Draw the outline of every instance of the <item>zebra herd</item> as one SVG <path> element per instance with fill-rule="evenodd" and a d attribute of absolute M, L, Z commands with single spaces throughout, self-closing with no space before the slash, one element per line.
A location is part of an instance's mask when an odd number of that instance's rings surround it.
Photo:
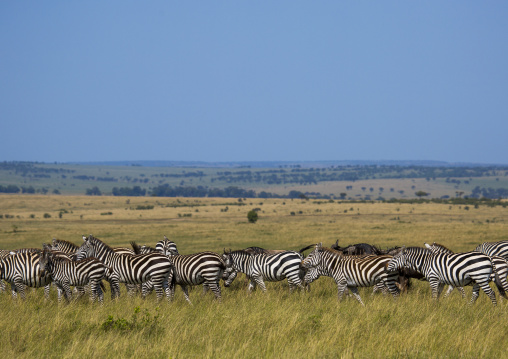
<path fill-rule="evenodd" d="M 249 281 L 249 293 L 257 287 L 266 292 L 265 281 L 274 282 L 287 279 L 291 291 L 297 288 L 308 289 L 310 284 L 321 276 L 331 276 L 337 284 L 339 301 L 347 290 L 363 305 L 358 287 L 373 287 L 396 298 L 401 293 L 397 283 L 401 276 L 415 278 L 429 282 L 433 298 L 437 300 L 445 285 L 450 285 L 446 295 L 456 287 L 465 296 L 462 286 L 473 285 L 473 293 L 470 303 L 475 303 L 481 289 L 496 305 L 496 295 L 489 285 L 490 280 L 494 282 L 501 296 L 508 298 L 508 241 L 482 243 L 472 252 L 456 253 L 437 243 L 423 247 L 403 247 L 381 252 L 374 247 L 364 243 L 355 246 L 326 248 L 320 243 L 307 246 L 298 251 L 282 250 L 268 250 L 258 247 L 224 251 L 221 255 L 208 251 L 185 255 L 180 254 L 175 243 L 166 237 L 152 247 L 131 242 L 131 248 L 114 248 L 94 236 L 83 236 L 82 246 L 54 238 L 51 245 L 43 244 L 43 249 L 27 248 L 15 250 L 0 250 L 0 291 L 7 290 L 4 281 L 10 284 L 13 298 L 19 296 L 24 299 L 26 287 L 44 287 L 45 298 L 49 298 L 50 286 L 53 282 L 57 289 L 59 303 L 64 298 L 69 302 L 73 295 L 71 286 L 78 297 L 88 291 L 91 301 L 103 303 L 104 293 L 103 280 L 109 282 L 112 300 L 120 297 L 120 283 L 124 283 L 130 297 L 140 292 L 142 297 L 155 290 L 158 301 L 165 295 L 169 302 L 174 298 L 176 284 L 182 288 L 186 301 L 190 303 L 188 288 L 203 284 L 204 291 L 211 290 L 217 300 L 221 300 L 221 279 L 228 288 L 239 273 L 244 273 Z M 305 257 L 303 253 L 311 247 L 313 251 Z M 355 248 L 362 248 L 361 254 L 354 253 Z"/>

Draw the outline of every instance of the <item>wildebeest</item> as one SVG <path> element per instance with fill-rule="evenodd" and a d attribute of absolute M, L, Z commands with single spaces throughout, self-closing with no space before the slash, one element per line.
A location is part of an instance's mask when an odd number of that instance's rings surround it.
<path fill-rule="evenodd" d="M 381 250 L 374 246 L 366 243 L 361 243 L 345 246 L 347 247 L 340 247 L 337 239 L 336 243 L 331 246 L 331 248 L 342 253 L 346 255 L 369 255 L 373 254 L 376 255 L 380 255 L 384 254 Z"/>

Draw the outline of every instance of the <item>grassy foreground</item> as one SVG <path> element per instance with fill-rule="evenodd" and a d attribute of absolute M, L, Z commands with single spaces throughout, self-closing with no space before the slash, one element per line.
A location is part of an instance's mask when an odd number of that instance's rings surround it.
<path fill-rule="evenodd" d="M 286 283 L 267 283 L 268 293 L 257 292 L 247 295 L 244 277 L 239 277 L 231 288 L 223 288 L 223 303 L 214 302 L 212 294 L 203 295 L 199 287 L 190 292 L 192 307 L 186 304 L 179 288 L 174 303 L 156 302 L 154 294 L 146 299 L 121 297 L 117 302 L 111 302 L 108 289 L 104 306 L 92 305 L 85 300 L 58 306 L 54 291 L 50 302 L 44 302 L 42 290 L 32 291 L 25 302 L 14 302 L 7 293 L 1 294 L 0 347 L 5 357 L 155 357 L 346 357 L 506 357 L 508 304 L 505 299 L 494 308 L 483 292 L 475 305 L 469 307 L 457 292 L 436 303 L 431 300 L 428 283 L 416 282 L 412 290 L 395 301 L 391 297 L 371 296 L 369 287 L 360 291 L 366 305 L 362 307 L 351 297 L 337 303 L 336 286 L 330 278 L 322 278 L 313 283 L 311 293 L 289 293 Z M 38 247 L 55 237 L 80 243 L 82 234 L 92 233 L 113 246 L 126 245 L 132 240 L 153 245 L 165 235 L 174 240 L 182 254 L 208 250 L 221 252 L 224 247 L 235 249 L 255 245 L 273 249 L 298 249 L 308 244 L 322 242 L 329 247 L 337 238 L 341 244 L 368 242 L 383 248 L 398 245 L 416 245 L 436 241 L 456 251 L 472 250 L 477 243 L 508 239 L 508 209 L 500 207 L 468 208 L 435 204 L 361 204 L 294 200 L 180 199 L 36 196 L 14 196 L 0 196 L 0 248 Z M 259 207 L 259 222 L 247 224 L 247 211 Z M 471 288 L 466 288 L 467 295 L 471 296 Z"/>

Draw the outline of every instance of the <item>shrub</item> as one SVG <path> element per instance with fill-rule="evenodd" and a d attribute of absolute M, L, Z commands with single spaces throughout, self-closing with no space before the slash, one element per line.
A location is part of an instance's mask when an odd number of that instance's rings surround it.
<path fill-rule="evenodd" d="M 257 211 L 253 210 L 252 210 L 248 212 L 247 217 L 249 222 L 252 223 L 256 223 L 258 219 L 258 215 Z"/>

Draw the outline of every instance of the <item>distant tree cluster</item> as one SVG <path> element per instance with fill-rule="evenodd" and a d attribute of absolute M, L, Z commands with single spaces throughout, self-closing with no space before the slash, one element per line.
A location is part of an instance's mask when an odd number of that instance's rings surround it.
<path fill-rule="evenodd" d="M 146 190 L 141 188 L 140 186 L 135 186 L 131 188 L 127 187 L 120 187 L 122 188 L 114 187 L 111 193 L 115 196 L 145 196 L 146 192 Z"/>
<path fill-rule="evenodd" d="M 150 195 L 161 197 L 218 197 L 241 198 L 253 198 L 257 197 L 255 191 L 242 189 L 238 187 L 231 186 L 224 189 L 214 188 L 208 188 L 201 186 L 194 187 L 192 186 L 179 186 L 173 187 L 166 184 L 154 187 Z"/>
<path fill-rule="evenodd" d="M 481 188 L 477 185 L 472 191 L 471 197 L 475 198 L 479 198 L 498 199 L 502 198 L 504 199 L 508 198 L 508 189 L 504 188 L 499 188 L 495 189 L 491 188 Z"/>
<path fill-rule="evenodd" d="M 4 186 L 0 185 L 0 193 L 23 193 L 30 194 L 39 193 L 46 194 L 49 190 L 45 188 L 40 188 L 36 190 L 35 188 L 31 186 L 27 187 L 21 186 L 23 187 L 19 187 L 15 185 L 8 185 Z"/>

